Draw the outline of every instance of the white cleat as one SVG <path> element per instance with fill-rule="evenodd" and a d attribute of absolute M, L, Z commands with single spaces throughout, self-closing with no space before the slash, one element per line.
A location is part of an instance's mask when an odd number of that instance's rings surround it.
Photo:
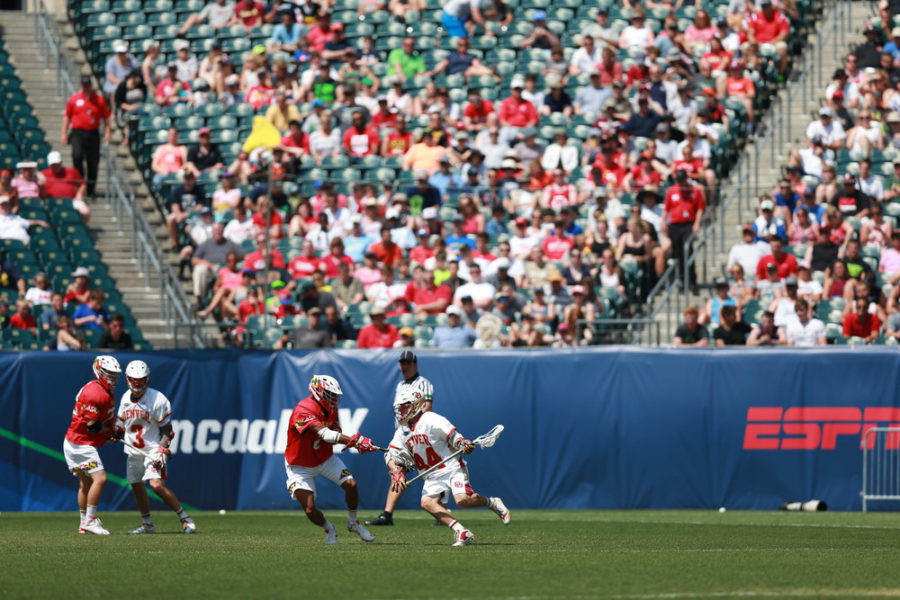
<path fill-rule="evenodd" d="M 111 533 L 103 527 L 100 519 L 95 517 L 91 519 L 86 519 L 79 532 L 80 533 L 99 535 L 108 535 Z"/>
<path fill-rule="evenodd" d="M 474 540 L 474 535 L 471 531 L 467 529 L 462 529 L 464 530 L 456 532 L 456 537 L 453 546 L 463 546 L 468 544 Z"/>
<path fill-rule="evenodd" d="M 336 527 L 335 529 L 332 525 L 330 529 L 326 530 L 325 543 L 327 545 L 334 545 L 338 543 L 337 536 Z"/>
<path fill-rule="evenodd" d="M 372 542 L 375 538 L 373 534 L 369 531 L 358 521 L 352 522 L 348 521 L 347 528 L 349 532 L 358 534 L 361 539 L 365 542 Z"/>
<path fill-rule="evenodd" d="M 491 497 L 489 500 L 489 506 L 494 513 L 498 516 L 504 525 L 508 525 L 511 520 L 510 512 L 499 497 Z"/>
<path fill-rule="evenodd" d="M 156 533 L 155 528 L 153 524 L 143 524 L 135 529 L 129 532 L 131 534 L 152 534 Z"/>
<path fill-rule="evenodd" d="M 191 534 L 196 532 L 196 526 L 193 520 L 189 518 L 182 519 L 181 522 L 183 529 L 184 534 Z"/>

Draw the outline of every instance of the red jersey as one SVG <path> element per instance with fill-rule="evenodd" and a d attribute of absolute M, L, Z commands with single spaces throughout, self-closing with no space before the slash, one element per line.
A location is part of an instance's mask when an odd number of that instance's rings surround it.
<path fill-rule="evenodd" d="M 35 317 L 30 314 L 24 316 L 18 313 L 14 313 L 9 319 L 11 328 L 24 329 L 34 329 L 36 325 Z"/>
<path fill-rule="evenodd" d="M 750 97 L 755 96 L 755 85 L 751 79 L 746 77 L 736 78 L 727 77 L 726 80 L 726 94 L 729 96 L 743 96 Z"/>
<path fill-rule="evenodd" d="M 780 36 L 789 32 L 790 28 L 790 22 L 780 11 L 774 10 L 771 20 L 766 19 L 764 12 L 760 11 L 752 15 L 749 20 L 749 28 L 754 31 L 757 43 L 772 43 Z"/>
<path fill-rule="evenodd" d="M 704 172 L 703 159 L 694 159 L 690 161 L 683 159 L 673 161 L 673 171 L 684 170 L 689 177 L 700 174 Z"/>
<path fill-rule="evenodd" d="M 288 265 L 288 270 L 294 279 L 299 279 L 311 277 L 313 272 L 317 269 L 322 268 L 321 264 L 322 260 L 317 256 L 309 257 L 302 255 L 298 255 L 293 258 Z"/>
<path fill-rule="evenodd" d="M 632 186 L 637 189 L 642 189 L 645 185 L 658 184 L 662 181 L 659 173 L 652 169 L 648 172 L 643 169 L 639 166 L 635 166 L 630 173 L 632 177 Z"/>
<path fill-rule="evenodd" d="M 665 200 L 665 210 L 669 217 L 669 223 L 675 224 L 682 223 L 691 223 L 696 220 L 697 212 L 706 208 L 700 189 L 692 187 L 685 189 L 678 185 L 669 188 L 666 193 Z"/>
<path fill-rule="evenodd" d="M 501 102 L 498 117 L 501 123 L 514 127 L 525 127 L 537 125 L 539 119 L 537 111 L 533 103 L 527 100 L 523 99 L 518 100 L 514 97 L 510 96 Z"/>
<path fill-rule="evenodd" d="M 449 287 L 443 284 L 435 286 L 433 289 L 423 288 L 419 288 L 411 283 L 406 289 L 405 299 L 409 302 L 413 303 L 416 307 L 432 303 L 442 299 L 446 300 L 449 306 L 452 299 L 452 293 Z M 435 309 L 426 311 L 427 314 L 440 314 L 446 309 L 446 305 L 443 309 Z"/>
<path fill-rule="evenodd" d="M 279 211 L 272 210 L 269 222 L 269 227 L 273 227 L 276 226 L 281 227 L 284 225 L 284 221 Z M 251 219 L 255 227 L 262 229 L 266 229 L 266 220 L 262 214 L 257 212 L 254 212 Z"/>
<path fill-rule="evenodd" d="M 251 269 L 258 271 L 267 268 L 261 251 L 257 250 L 248 254 L 244 258 L 244 268 Z M 282 269 L 287 268 L 282 253 L 276 249 L 271 249 L 271 268 Z"/>
<path fill-rule="evenodd" d="M 299 142 L 295 140 L 291 134 L 289 133 L 282 138 L 281 145 L 288 148 L 300 148 L 309 154 L 309 137 L 306 133 L 301 133 L 301 139 Z"/>
<path fill-rule="evenodd" d="M 245 299 L 238 305 L 239 319 L 241 323 L 246 323 L 248 316 L 265 314 L 265 306 L 263 301 L 252 301 Z"/>
<path fill-rule="evenodd" d="M 288 430 L 285 456 L 286 464 L 307 467 L 314 467 L 322 464 L 333 455 L 333 445 L 322 441 L 312 427 L 318 425 L 340 431 L 338 424 L 338 412 L 334 410 L 329 410 L 309 396 L 297 403 L 292 413 Z"/>
<path fill-rule="evenodd" d="M 358 334 L 357 343 L 357 348 L 392 348 L 394 343 L 399 340 L 399 335 L 397 327 L 391 324 L 386 324 L 386 330 L 382 332 L 376 329 L 374 324 L 371 323 L 361 328 Z"/>
<path fill-rule="evenodd" d="M 561 238 L 553 235 L 544 239 L 542 243 L 543 254 L 550 260 L 555 261 L 561 261 L 574 245 L 574 239 L 565 237 Z"/>
<path fill-rule="evenodd" d="M 396 131 L 391 131 L 387 137 L 387 156 L 402 156 L 411 146 L 412 133 L 408 132 L 400 133 Z"/>
<path fill-rule="evenodd" d="M 246 27 L 254 27 L 262 24 L 263 19 L 265 12 L 265 6 L 261 3 L 250 0 L 238 2 L 234 6 L 234 14 L 241 23 Z"/>
<path fill-rule="evenodd" d="M 494 112 L 494 107 L 492 102 L 488 100 L 482 100 L 479 108 L 474 102 L 470 102 L 464 107 L 463 116 L 470 119 L 473 124 L 485 124 L 488 115 Z"/>
<path fill-rule="evenodd" d="M 84 182 L 82 177 L 78 170 L 73 167 L 64 167 L 61 175 L 57 176 L 50 167 L 40 172 L 45 178 L 45 190 L 48 197 L 55 198 L 74 198 L 78 190 Z"/>
<path fill-rule="evenodd" d="M 72 129 L 91 130 L 98 130 L 102 120 L 110 118 L 110 112 L 104 96 L 95 92 L 87 95 L 82 91 L 71 96 L 67 102 L 64 115 L 69 118 Z"/>
<path fill-rule="evenodd" d="M 373 146 L 377 153 L 380 140 L 378 135 L 373 127 L 365 127 L 360 132 L 356 127 L 352 126 L 343 133 L 343 146 L 347 151 L 348 155 L 356 157 L 371 155 Z"/>
<path fill-rule="evenodd" d="M 82 387 L 77 395 L 70 425 L 64 438 L 75 444 L 102 447 L 108 439 L 112 429 L 95 433 L 88 432 L 87 423 L 91 421 L 112 422 L 116 417 L 115 399 L 111 391 L 99 380 L 93 380 Z"/>
<path fill-rule="evenodd" d="M 756 273 L 756 280 L 761 281 L 767 278 L 767 269 L 769 264 L 776 264 L 778 272 L 778 279 L 781 280 L 793 274 L 795 275 L 798 270 L 798 264 L 794 255 L 785 252 L 781 261 L 776 260 L 772 254 L 764 255 L 758 262 Z"/>
<path fill-rule="evenodd" d="M 607 87 L 611 86 L 614 81 L 622 81 L 624 72 L 623 70 L 623 66 L 620 62 L 614 61 L 608 65 L 602 61 L 596 65 L 597 73 L 599 74 L 601 86 Z"/>

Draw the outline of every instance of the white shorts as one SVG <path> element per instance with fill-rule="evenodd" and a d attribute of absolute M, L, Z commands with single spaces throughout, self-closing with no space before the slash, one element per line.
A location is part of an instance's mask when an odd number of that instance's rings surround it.
<path fill-rule="evenodd" d="M 458 494 L 470 494 L 474 493 L 470 485 L 469 474 L 467 468 L 456 468 L 435 471 L 424 479 L 424 483 L 422 493 L 422 497 L 441 495 L 440 501 L 446 505 L 449 501 L 451 496 Z"/>
<path fill-rule="evenodd" d="M 320 475 L 339 485 L 353 478 L 352 475 L 343 462 L 337 455 L 332 455 L 327 461 L 315 467 L 307 467 L 285 464 L 287 479 L 286 483 L 289 494 L 293 499 L 295 490 L 306 490 L 316 494 L 315 479 Z"/>
<path fill-rule="evenodd" d="M 77 476 L 80 471 L 87 474 L 99 471 L 106 469 L 105 468 L 100 458 L 97 447 L 86 445 L 81 445 L 73 443 L 65 438 L 63 448 L 67 466 L 73 475 Z"/>
<path fill-rule="evenodd" d="M 157 469 L 153 464 L 152 460 L 140 454 L 132 454 L 127 455 L 126 470 L 126 479 L 129 484 L 133 484 L 153 479 L 166 479 L 165 474 L 165 467 L 161 470 Z"/>

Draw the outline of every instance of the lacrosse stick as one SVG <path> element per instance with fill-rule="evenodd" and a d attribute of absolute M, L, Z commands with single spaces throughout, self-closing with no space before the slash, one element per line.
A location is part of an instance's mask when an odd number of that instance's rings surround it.
<path fill-rule="evenodd" d="M 492 447 L 504 429 L 504 426 L 498 424 L 485 434 L 474 439 L 471 443 L 478 447 L 485 448 Z M 429 474 L 463 453 L 463 449 L 459 449 L 436 464 L 421 472 L 416 476 L 406 482 L 407 486 Z"/>
<path fill-rule="evenodd" d="M 124 445 L 128 447 L 145 457 L 149 459 L 155 463 L 160 461 L 161 465 L 159 468 L 164 468 L 166 463 L 165 455 L 160 455 L 158 458 L 145 451 L 130 444 L 123 439 L 119 441 Z"/>

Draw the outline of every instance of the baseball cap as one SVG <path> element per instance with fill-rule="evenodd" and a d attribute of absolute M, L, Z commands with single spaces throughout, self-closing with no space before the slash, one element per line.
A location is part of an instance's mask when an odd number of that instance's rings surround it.
<path fill-rule="evenodd" d="M 210 135 L 212 130 L 208 127 L 201 127 L 198 131 L 198 135 Z"/>
<path fill-rule="evenodd" d="M 830 107 L 826 107 L 824 106 L 819 109 L 818 114 L 819 116 L 834 117 L 834 112 Z"/>
<path fill-rule="evenodd" d="M 180 51 L 181 50 L 190 48 L 190 44 L 187 40 L 179 40 L 174 41 L 173 46 L 176 51 Z"/>
<path fill-rule="evenodd" d="M 421 169 L 419 169 L 414 171 L 414 179 L 418 181 L 423 179 L 427 180 L 429 176 L 427 170 Z"/>
<path fill-rule="evenodd" d="M 517 217 L 514 221 L 515 226 L 526 226 L 528 225 L 528 221 L 526 218 L 522 217 Z"/>
<path fill-rule="evenodd" d="M 383 306 L 375 305 L 369 310 L 369 315 L 372 316 L 385 315 L 385 309 Z"/>
<path fill-rule="evenodd" d="M 246 268 L 242 270 L 242 275 L 249 276 L 255 276 L 255 271 L 252 269 Z"/>
<path fill-rule="evenodd" d="M 578 294 L 585 295 L 586 293 L 585 287 L 581 285 L 574 285 L 571 292 L 574 296 L 574 294 Z"/>
<path fill-rule="evenodd" d="M 548 281 L 552 282 L 555 281 L 562 281 L 562 276 L 560 272 L 555 270 L 550 273 L 548 277 Z"/>
<path fill-rule="evenodd" d="M 785 286 L 796 286 L 798 285 L 798 281 L 796 277 L 792 275 L 787 277 L 784 281 Z"/>
<path fill-rule="evenodd" d="M 86 267 L 81 266 L 76 268 L 71 275 L 73 278 L 84 277 L 90 277 L 90 272 Z"/>
<path fill-rule="evenodd" d="M 760 202 L 760 206 L 761 210 L 770 210 L 768 211 L 774 210 L 774 203 L 770 200 L 767 199 Z"/>
<path fill-rule="evenodd" d="M 36 168 L 38 164 L 34 161 L 21 161 L 16 164 L 16 169 Z"/>
<path fill-rule="evenodd" d="M 683 169 L 678 169 L 676 172 L 675 177 L 676 181 L 680 182 L 684 182 L 688 180 L 687 172 Z"/>
<path fill-rule="evenodd" d="M 341 22 L 336 22 L 331 24 L 331 31 L 335 32 L 339 31 L 343 32 L 344 30 L 344 24 Z"/>
<path fill-rule="evenodd" d="M 496 269 L 505 269 L 503 270 L 509 269 L 510 263 L 509 259 L 505 257 L 501 257 L 495 260 Z"/>
<path fill-rule="evenodd" d="M 510 86 L 511 89 L 520 88 L 524 88 L 525 81 L 523 77 L 519 76 L 515 76 L 512 80 Z"/>
<path fill-rule="evenodd" d="M 408 326 L 403 326 L 405 327 L 400 328 L 398 333 L 402 336 L 412 337 L 414 336 L 414 332 L 413 328 Z"/>
<path fill-rule="evenodd" d="M 716 96 L 716 91 L 711 87 L 706 87 L 702 89 L 702 94 L 708 96 Z"/>
<path fill-rule="evenodd" d="M 88 75 L 82 75 L 82 76 L 80 81 L 82 85 L 90 85 L 92 84 L 92 80 L 90 76 Z"/>
<path fill-rule="evenodd" d="M 62 160 L 61 153 L 57 151 L 51 151 L 47 156 L 47 164 L 50 165 L 57 164 L 61 164 Z"/>
<path fill-rule="evenodd" d="M 717 277 L 714 281 L 715 286 L 717 287 L 726 286 L 728 285 L 728 280 L 723 277 Z"/>
<path fill-rule="evenodd" d="M 802 260 L 798 261 L 798 269 L 802 269 L 811 270 L 811 265 L 810 261 L 805 260 Z"/>
<path fill-rule="evenodd" d="M 546 20 L 547 16 L 547 15 L 546 11 L 539 9 L 534 11 L 532 18 L 532 20 L 538 21 L 542 21 Z"/>
<path fill-rule="evenodd" d="M 417 356 L 413 351 L 409 350 L 404 350 L 400 355 L 399 362 L 417 362 Z"/>
<path fill-rule="evenodd" d="M 855 183 L 856 181 L 856 176 L 849 172 L 844 174 L 843 181 L 845 183 Z"/>
<path fill-rule="evenodd" d="M 124 53 L 128 51 L 128 44 L 123 41 L 117 41 L 113 46 L 113 51 L 116 53 Z"/>
<path fill-rule="evenodd" d="M 454 315 L 458 317 L 463 316 L 463 312 L 457 305 L 452 305 L 447 308 L 446 313 L 448 315 Z"/>
<path fill-rule="evenodd" d="M 836 90 L 832 95 L 832 99 L 835 100 L 843 100 L 844 98 L 844 94 L 842 90 Z"/>

